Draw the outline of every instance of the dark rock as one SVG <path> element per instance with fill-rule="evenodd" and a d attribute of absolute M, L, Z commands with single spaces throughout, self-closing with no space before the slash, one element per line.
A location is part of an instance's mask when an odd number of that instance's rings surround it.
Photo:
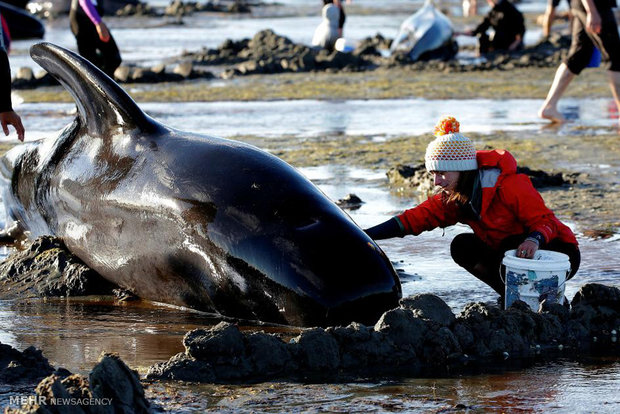
<path fill-rule="evenodd" d="M 620 316 L 618 310 L 619 289 L 594 284 L 584 286 L 575 298 L 571 309 L 561 305 L 542 303 L 540 313 L 534 312 L 523 302 L 517 301 L 507 311 L 486 303 L 469 303 L 456 318 L 440 299 L 432 295 L 420 295 L 403 301 L 400 307 L 384 313 L 374 328 L 356 323 L 343 327 L 317 328 L 305 331 L 287 345 L 274 335 L 259 333 L 241 333 L 232 325 L 223 323 L 209 331 L 199 330 L 189 332 L 185 339 L 186 353 L 179 354 L 167 362 L 151 367 L 148 377 L 155 378 L 224 382 L 246 380 L 293 379 L 300 380 L 317 379 L 330 380 L 403 374 L 458 372 L 459 367 L 494 368 L 516 361 L 527 361 L 546 356 L 573 356 L 594 353 L 620 355 L 617 339 Z"/>
<path fill-rule="evenodd" d="M 336 201 L 336 203 L 340 208 L 354 210 L 359 209 L 364 202 L 357 195 L 353 194 L 349 194 L 343 198 Z"/>
<path fill-rule="evenodd" d="M 227 380 L 246 377 L 253 375 L 252 365 L 246 356 L 246 347 L 244 337 L 239 330 L 237 326 L 226 322 L 222 322 L 209 330 L 201 329 L 196 329 L 187 333 L 184 338 L 183 342 L 186 348 L 186 354 L 191 357 L 199 361 L 208 363 L 212 366 L 218 379 Z"/>
<path fill-rule="evenodd" d="M 111 354 L 102 354 L 97 365 L 93 368 L 88 379 L 79 375 L 70 375 L 63 379 L 56 375 L 51 375 L 41 381 L 35 390 L 37 396 L 31 399 L 30 403 L 17 410 L 7 409 L 5 413 L 18 414 L 30 413 L 87 414 L 114 413 L 151 413 L 150 405 L 144 394 L 144 390 L 140 382 L 137 373 L 126 366 L 118 356 Z M 72 399 L 81 401 L 73 403 L 67 403 Z"/>
<path fill-rule="evenodd" d="M 339 346 L 335 339 L 321 328 L 315 328 L 310 330 L 305 331 L 295 339 L 294 344 L 295 352 L 302 367 L 313 372 L 327 372 L 335 370 L 340 363 Z"/>
<path fill-rule="evenodd" d="M 433 180 L 426 170 L 424 163 L 413 166 L 405 165 L 398 165 L 388 170 L 387 175 L 390 186 L 416 190 L 423 194 L 427 195 L 431 194 L 434 188 Z"/>
<path fill-rule="evenodd" d="M 581 287 L 575 295 L 571 303 L 572 307 L 579 305 L 588 305 L 605 306 L 615 310 L 616 311 L 620 311 L 620 289 L 613 287 L 595 283 L 590 283 Z"/>
<path fill-rule="evenodd" d="M 427 326 L 422 319 L 416 318 L 411 310 L 398 308 L 385 312 L 376 324 L 374 328 L 376 331 L 384 334 L 386 338 L 393 342 L 396 346 L 402 349 L 405 353 L 409 353 L 412 359 L 416 356 L 415 352 L 420 350 L 424 338 L 427 330 Z"/>
<path fill-rule="evenodd" d="M 31 346 L 21 352 L 8 345 L 0 343 L 0 384 L 5 383 L 15 384 L 21 382 L 30 383 L 38 381 L 54 372 L 54 368 L 49 363 L 47 359 L 43 356 L 41 351 Z"/>
<path fill-rule="evenodd" d="M 566 184 L 575 184 L 577 181 L 577 174 L 570 174 L 558 172 L 559 173 L 550 173 L 540 170 L 533 170 L 527 167 L 517 167 L 517 173 L 527 174 L 535 188 L 562 186 Z"/>
<path fill-rule="evenodd" d="M 409 309 L 414 312 L 414 316 L 425 319 L 431 320 L 442 326 L 449 326 L 454 322 L 456 318 L 448 305 L 441 299 L 437 296 L 432 294 L 419 294 L 409 298 L 405 298 L 400 301 L 400 306 L 405 309 Z"/>
<path fill-rule="evenodd" d="M 446 363 L 449 356 L 455 354 L 460 354 L 462 351 L 458 340 L 454 333 L 447 327 L 443 326 L 437 330 L 429 330 L 425 338 L 420 355 L 421 359 L 425 362 L 427 366 L 444 366 Z"/>
<path fill-rule="evenodd" d="M 570 315 L 570 311 L 568 307 L 557 303 L 549 303 L 545 299 L 540 305 L 539 311 L 544 314 L 547 313 L 556 316 L 560 322 L 564 323 L 568 320 Z"/>
<path fill-rule="evenodd" d="M 150 404 L 145 397 L 143 388 L 139 380 L 138 374 L 132 370 L 122 361 L 118 355 L 104 353 L 89 375 L 90 390 L 93 398 L 106 399 L 111 400 L 110 412 L 127 412 L 128 407 L 132 413 L 148 413 Z"/>
<path fill-rule="evenodd" d="M 395 349 L 394 345 L 390 341 L 386 340 L 384 334 L 376 332 L 371 328 L 358 323 L 353 323 L 346 327 L 330 327 L 325 330 L 335 338 L 339 345 L 341 357 L 341 367 L 346 370 L 353 372 L 359 371 L 363 373 L 365 368 L 374 367 L 379 373 L 385 361 L 390 361 Z"/>
<path fill-rule="evenodd" d="M 187 354 L 192 357 L 199 360 L 209 360 L 216 359 L 220 357 L 232 357 L 245 354 L 245 349 L 244 338 L 237 326 L 227 322 L 222 322 L 210 329 L 196 329 L 189 332 L 183 337 L 183 343 L 187 350 Z"/>
<path fill-rule="evenodd" d="M 44 236 L 35 240 L 28 249 L 11 254 L 0 266 L 0 298 L 7 299 L 11 298 L 69 296 L 81 296 L 95 294 L 111 294 L 115 286 L 82 263 L 79 259 L 68 251 L 60 239 L 49 236 Z"/>
<path fill-rule="evenodd" d="M 251 13 L 251 8 L 247 2 L 243 0 L 236 0 L 226 8 L 229 13 Z"/>
<path fill-rule="evenodd" d="M 216 376 L 212 366 L 208 363 L 203 361 L 199 361 L 184 353 L 178 353 L 166 362 L 158 363 L 150 367 L 146 375 L 147 379 L 161 379 L 183 381 L 212 382 L 216 381 Z"/>
<path fill-rule="evenodd" d="M 252 363 L 254 371 L 262 375 L 273 376 L 279 376 L 286 372 L 293 371 L 294 367 L 293 360 L 287 345 L 277 337 L 263 333 L 251 333 L 247 338 L 247 348 L 250 362 Z"/>

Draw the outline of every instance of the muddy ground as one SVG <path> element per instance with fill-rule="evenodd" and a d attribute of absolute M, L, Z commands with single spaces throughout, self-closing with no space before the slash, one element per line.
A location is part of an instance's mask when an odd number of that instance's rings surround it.
<path fill-rule="evenodd" d="M 123 85 L 138 102 L 155 101 L 175 102 L 200 101 L 306 99 L 376 99 L 399 98 L 454 99 L 488 98 L 493 99 L 526 98 L 543 99 L 554 75 L 554 68 L 528 68 L 479 72 L 451 73 L 411 70 L 407 66 L 359 73 L 291 73 L 272 75 L 253 75 L 228 80 L 169 83 L 154 85 Z M 582 233 L 596 237 L 604 236 L 618 231 L 620 227 L 620 199 L 617 195 L 620 186 L 617 173 L 620 156 L 619 132 L 618 128 L 599 129 L 595 132 L 579 130 L 578 126 L 561 133 L 554 126 L 539 131 L 537 126 L 532 126 L 533 133 L 521 132 L 500 132 L 489 135 L 470 135 L 478 148 L 502 148 L 510 150 L 521 165 L 536 169 L 574 173 L 582 173 L 576 185 L 543 190 L 543 196 L 548 204 L 560 217 L 574 221 Z M 297 167 L 333 164 L 342 164 L 375 170 L 386 170 L 398 164 L 415 164 L 421 161 L 430 136 L 430 135 L 397 137 L 383 142 L 374 142 L 367 136 L 326 136 L 319 140 L 305 141 L 293 148 L 287 137 L 263 139 L 255 136 L 237 137 L 271 152 Z M 605 71 L 600 68 L 586 71 L 572 83 L 566 97 L 589 98 L 610 97 Z M 70 96 L 58 87 L 47 87 L 20 91 L 19 95 L 27 102 L 70 102 Z M 589 167 L 608 164 L 611 168 L 595 169 L 593 174 Z"/>

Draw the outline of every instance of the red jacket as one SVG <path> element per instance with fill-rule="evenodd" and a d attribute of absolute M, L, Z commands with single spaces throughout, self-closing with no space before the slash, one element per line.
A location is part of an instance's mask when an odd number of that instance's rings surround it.
<path fill-rule="evenodd" d="M 546 243 L 556 239 L 577 245 L 577 241 L 571 230 L 557 219 L 552 211 L 546 207 L 542 198 L 525 174 L 516 174 L 517 162 L 509 152 L 503 150 L 477 151 L 477 160 L 480 173 L 482 190 L 482 199 L 480 211 L 480 219 L 476 220 L 472 215 L 466 215 L 455 202 L 445 203 L 445 197 L 441 193 L 433 196 L 414 208 L 407 210 L 397 217 L 404 228 L 406 234 L 418 235 L 422 232 L 439 227 L 446 227 L 460 222 L 469 225 L 477 236 L 492 248 L 499 248 L 500 242 L 508 236 L 538 232 L 543 235 Z"/>

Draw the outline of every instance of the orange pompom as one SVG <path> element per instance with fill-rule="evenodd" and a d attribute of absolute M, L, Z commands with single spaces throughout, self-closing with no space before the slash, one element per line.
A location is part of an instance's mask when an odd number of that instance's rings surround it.
<path fill-rule="evenodd" d="M 438 122 L 434 129 L 434 136 L 440 136 L 452 133 L 458 133 L 460 126 L 459 122 L 452 116 L 445 116 Z"/>

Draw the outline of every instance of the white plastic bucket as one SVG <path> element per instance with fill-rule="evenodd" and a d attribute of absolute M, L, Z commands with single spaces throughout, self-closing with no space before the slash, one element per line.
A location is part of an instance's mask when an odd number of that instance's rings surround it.
<path fill-rule="evenodd" d="M 525 301 L 533 311 L 538 311 L 540 302 L 546 299 L 548 302 L 563 304 L 566 278 L 570 270 L 570 264 L 569 257 L 565 254 L 557 252 L 544 250 L 538 250 L 535 254 L 533 259 L 528 259 L 516 257 L 516 250 L 510 250 L 505 253 L 502 263 L 506 266 L 505 279 L 505 310 L 517 300 Z"/>

